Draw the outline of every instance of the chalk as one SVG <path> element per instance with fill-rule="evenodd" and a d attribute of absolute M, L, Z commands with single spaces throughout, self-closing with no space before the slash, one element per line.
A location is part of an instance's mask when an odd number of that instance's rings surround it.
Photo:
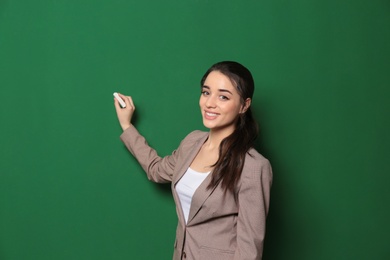
<path fill-rule="evenodd" d="M 125 109 L 126 105 L 125 102 L 123 100 L 118 94 L 117 92 L 114 92 L 113 95 L 118 101 L 123 109 L 124 107 Z"/>

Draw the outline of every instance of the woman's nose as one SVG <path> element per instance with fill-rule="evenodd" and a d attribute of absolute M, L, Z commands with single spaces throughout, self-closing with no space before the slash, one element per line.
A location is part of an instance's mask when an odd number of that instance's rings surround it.
<path fill-rule="evenodd" d="M 206 101 L 206 107 L 216 107 L 216 101 L 214 97 L 213 96 L 209 96 Z"/>

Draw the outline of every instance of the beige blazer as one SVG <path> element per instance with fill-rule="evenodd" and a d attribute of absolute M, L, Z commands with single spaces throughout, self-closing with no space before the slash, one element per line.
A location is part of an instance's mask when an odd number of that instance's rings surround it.
<path fill-rule="evenodd" d="M 208 136 L 208 132 L 195 131 L 191 133 L 182 141 L 180 145 L 171 155 L 161 158 L 154 149 L 149 146 L 146 141 L 132 125 L 122 133 L 121 139 L 129 150 L 139 162 L 147 174 L 148 178 L 153 182 L 162 183 L 170 182 L 178 216 L 178 223 L 175 240 L 173 260 L 186 259 L 197 260 L 262 259 L 262 254 L 266 223 L 266 217 L 268 212 L 272 179 L 272 171 L 269 161 L 252 148 L 247 155 L 242 174 L 238 186 L 238 201 L 235 200 L 233 194 L 224 192 L 219 185 L 213 189 L 206 189 L 212 177 L 211 173 L 195 192 L 192 200 L 187 225 L 185 222 L 179 198 L 175 188 L 177 183 L 186 171 Z"/>

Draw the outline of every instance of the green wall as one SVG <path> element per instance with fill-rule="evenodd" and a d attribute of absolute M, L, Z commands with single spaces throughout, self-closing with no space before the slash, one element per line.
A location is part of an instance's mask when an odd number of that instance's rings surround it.
<path fill-rule="evenodd" d="M 0 0 L 0 260 L 59 259 L 171 259 L 176 223 L 176 214 L 168 186 L 149 183 L 138 165 L 119 140 L 120 128 L 114 111 L 112 92 L 117 91 L 132 95 L 137 106 L 136 125 L 161 155 L 169 154 L 190 130 L 203 128 L 198 107 L 199 80 L 209 65 L 221 60 L 238 60 L 254 73 L 257 89 L 253 106 L 262 130 L 257 149 L 271 160 L 274 170 L 274 182 L 264 255 L 264 259 L 280 260 L 357 259 L 386 259 L 390 254 L 389 240 L 390 224 L 389 160 L 390 96 L 390 5 L 388 0 L 299 0 L 295 1 L 211 0 L 124 1 L 118 0 L 28 1 Z"/>

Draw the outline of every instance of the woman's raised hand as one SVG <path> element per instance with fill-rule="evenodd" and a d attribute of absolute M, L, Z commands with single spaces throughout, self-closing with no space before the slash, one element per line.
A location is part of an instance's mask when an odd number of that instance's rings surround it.
<path fill-rule="evenodd" d="M 133 114 L 135 110 L 135 107 L 133 102 L 131 96 L 126 96 L 122 94 L 118 93 L 118 94 L 123 100 L 126 104 L 126 107 L 124 108 L 121 107 L 117 99 L 115 97 L 114 100 L 114 104 L 115 106 L 118 119 L 123 131 L 130 127 Z"/>

